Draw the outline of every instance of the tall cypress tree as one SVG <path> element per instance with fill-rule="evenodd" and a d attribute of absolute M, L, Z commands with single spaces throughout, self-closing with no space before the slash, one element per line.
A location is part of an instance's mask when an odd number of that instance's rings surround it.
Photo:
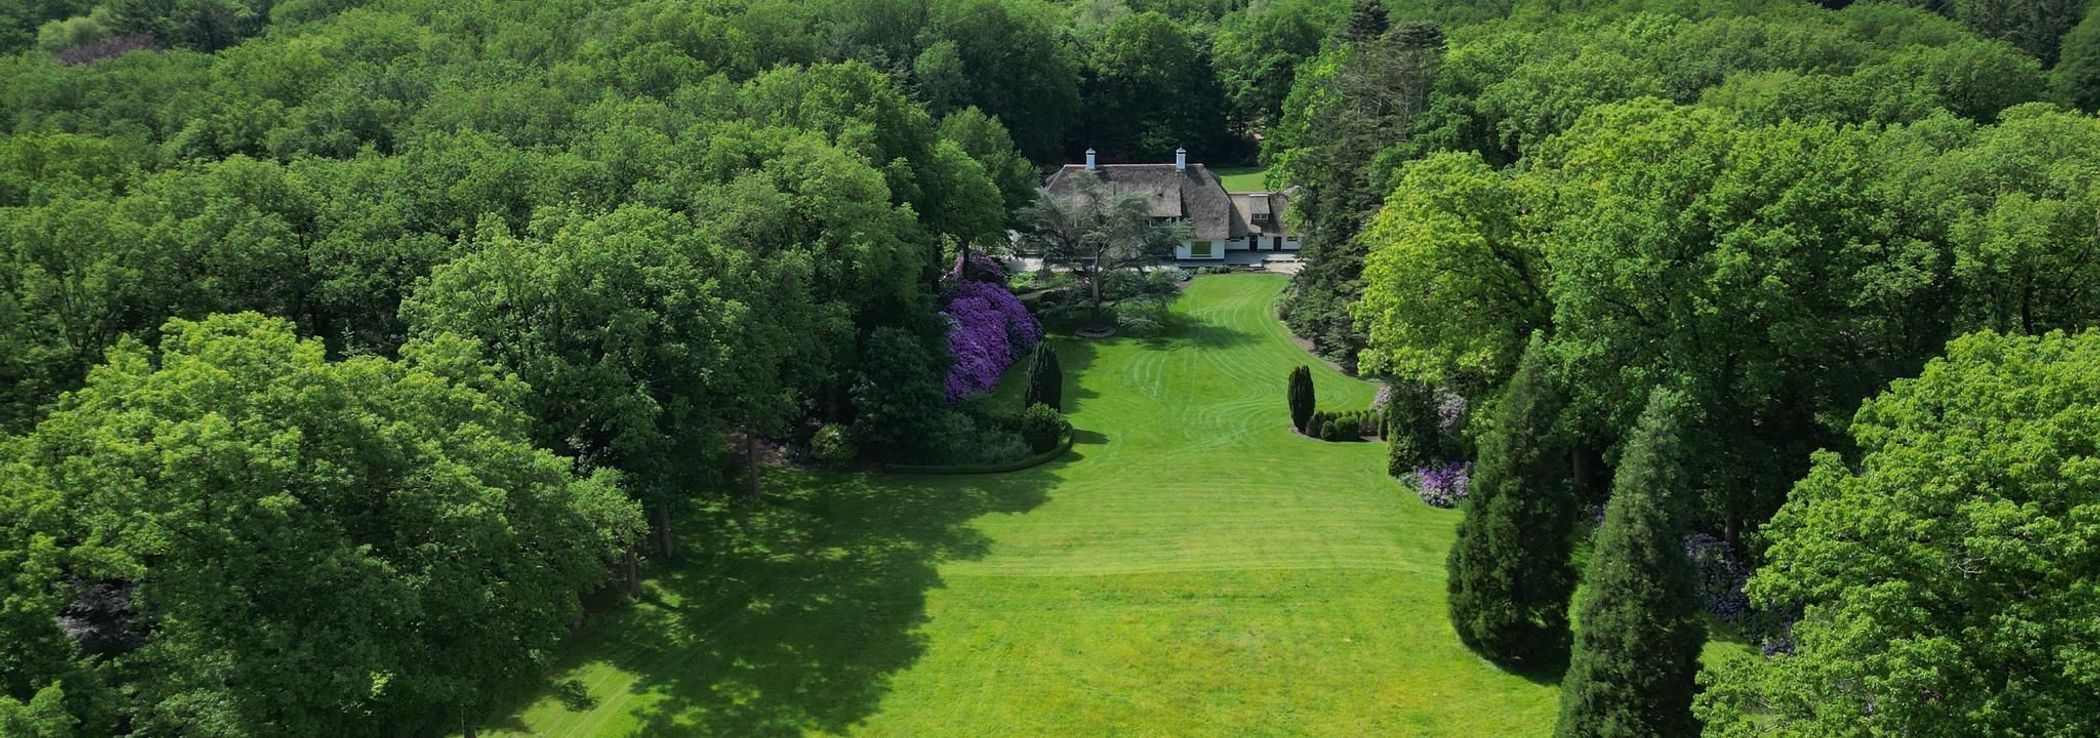
<path fill-rule="evenodd" d="M 1062 377 L 1056 354 L 1048 341 L 1040 342 L 1032 355 L 1022 404 L 1023 410 L 1036 404 L 1046 405 L 1062 412 Z"/>
<path fill-rule="evenodd" d="M 1691 712 L 1695 674 L 1705 634 L 1698 616 L 1691 566 L 1680 549 L 1684 501 L 1688 495 L 1685 429 L 1690 404 L 1682 394 L 1668 389 L 1652 392 L 1614 479 L 1613 493 L 1591 558 L 1569 670 L 1562 683 L 1562 703 L 1556 735 L 1562 738 L 1603 738 L 1696 735 L 1700 729 Z"/>
<path fill-rule="evenodd" d="M 1309 366 L 1301 365 L 1290 373 L 1288 388 L 1288 399 L 1293 427 L 1297 428 L 1301 433 L 1312 435 L 1315 429 L 1309 428 L 1309 422 L 1313 417 L 1316 406 L 1316 399 Z"/>
<path fill-rule="evenodd" d="M 1463 641 L 1496 664 L 1527 669 L 1551 668 L 1565 662 L 1569 646 L 1568 608 L 1576 581 L 1571 562 L 1571 537 L 1577 505 L 1570 472 L 1570 459 L 1556 426 L 1566 398 L 1548 374 L 1541 336 L 1535 333 L 1495 409 L 1493 426 L 1483 435 L 1468 501 L 1447 566 L 1451 621 Z"/>

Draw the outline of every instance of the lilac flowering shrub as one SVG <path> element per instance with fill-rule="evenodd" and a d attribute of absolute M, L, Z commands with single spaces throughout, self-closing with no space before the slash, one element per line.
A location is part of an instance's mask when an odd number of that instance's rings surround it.
<path fill-rule="evenodd" d="M 1707 533 L 1696 533 L 1684 538 L 1685 555 L 1693 562 L 1696 591 L 1707 611 L 1724 622 L 1735 623 L 1749 611 L 1749 600 L 1743 589 L 1750 573 L 1730 544 Z"/>
<path fill-rule="evenodd" d="M 1007 275 L 1003 266 L 994 258 L 981 254 L 974 254 L 965 259 L 959 255 L 944 279 L 950 283 L 977 282 L 986 282 L 1004 284 L 1007 280 Z"/>
<path fill-rule="evenodd" d="M 1463 461 L 1451 461 L 1439 466 L 1427 466 L 1416 469 L 1415 478 L 1421 499 L 1432 506 L 1442 508 L 1451 508 L 1467 497 L 1473 463 Z"/>
<path fill-rule="evenodd" d="M 136 34 L 114 38 L 57 51 L 53 55 L 60 64 L 70 66 L 116 57 L 135 50 L 159 50 L 151 34 Z"/>
<path fill-rule="evenodd" d="M 1439 387 L 1435 392 L 1437 400 L 1438 430 L 1449 433 L 1460 428 L 1468 409 L 1468 402 L 1463 396 Z"/>
<path fill-rule="evenodd" d="M 1007 368 L 1042 339 L 1042 326 L 1020 301 L 999 282 L 965 280 L 956 283 L 944 293 L 942 312 L 949 322 L 948 349 L 953 361 L 945 383 L 947 398 L 950 403 L 991 390 Z M 958 265 L 959 271 L 966 274 L 973 270 Z M 1003 280 L 1003 272 L 994 271 L 995 278 Z"/>

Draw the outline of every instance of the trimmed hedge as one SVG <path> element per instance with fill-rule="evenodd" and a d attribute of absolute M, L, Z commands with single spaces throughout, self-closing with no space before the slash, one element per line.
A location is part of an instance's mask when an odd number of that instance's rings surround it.
<path fill-rule="evenodd" d="M 1070 450 L 1074 442 L 1074 434 L 1068 432 L 1056 447 L 1048 451 L 1011 462 L 985 465 L 926 465 L 892 464 L 885 467 L 887 471 L 899 474 L 948 475 L 990 474 L 1011 472 L 1031 468 L 1057 459 Z"/>
<path fill-rule="evenodd" d="M 1356 410 L 1343 412 L 1329 411 L 1316 411 L 1311 414 L 1306 426 L 1305 434 L 1310 437 L 1332 442 L 1355 441 L 1378 437 L 1383 431 L 1383 413 L 1379 410 Z"/>

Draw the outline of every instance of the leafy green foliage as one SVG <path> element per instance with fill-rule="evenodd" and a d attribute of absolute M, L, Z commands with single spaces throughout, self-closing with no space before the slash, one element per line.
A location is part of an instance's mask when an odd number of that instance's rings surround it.
<path fill-rule="evenodd" d="M 127 340 L 35 430 L 7 449 L 1 493 L 6 540 L 24 542 L 0 551 L 0 569 L 10 581 L 0 659 L 9 680 L 50 678 L 76 668 L 99 675 L 108 688 L 86 697 L 138 731 L 214 735 L 392 735 L 441 718 L 476 718 L 496 694 L 490 688 L 534 679 L 579 607 L 579 595 L 604 579 L 610 559 L 641 529 L 640 516 L 609 473 L 578 479 L 568 462 L 528 444 L 529 419 L 512 408 L 526 388 L 481 362 L 474 345 L 447 337 L 414 345 L 397 361 L 372 357 L 328 362 L 318 341 L 297 339 L 290 323 L 250 313 L 167 323 L 157 350 Z M 115 581 L 137 588 L 119 607 L 146 630 L 143 643 L 101 658 L 72 657 L 60 614 L 88 583 Z M 48 721 L 47 698 L 39 696 L 26 717 Z"/>
<path fill-rule="evenodd" d="M 1383 434 L 1388 444 L 1388 473 L 1395 477 L 1402 477 L 1430 464 L 1443 462 L 1441 431 L 1436 396 L 1429 386 L 1416 382 L 1400 380 L 1387 382 L 1386 405 L 1382 408 Z"/>
<path fill-rule="evenodd" d="M 1569 602 L 1577 581 L 1571 563 L 1573 525 L 1578 506 L 1570 478 L 1566 446 L 1556 425 L 1566 397 L 1549 373 L 1543 337 L 1534 337 L 1494 410 L 1494 424 L 1479 441 L 1479 460 L 1472 474 L 1468 501 L 1448 562 L 1449 616 L 1462 641 L 1499 665 L 1548 670 L 1566 662 L 1569 646 Z"/>
<path fill-rule="evenodd" d="M 2100 110 L 2100 7 L 2088 9 L 2083 19 L 2061 39 L 2059 60 L 2051 72 L 2054 92 L 2060 101 L 2088 112 Z"/>
<path fill-rule="evenodd" d="M 1200 42 L 1167 16 L 1152 11 L 1126 15 L 1113 23 L 1094 48 L 1088 66 L 1088 83 L 1085 91 L 1087 144 L 1112 160 L 1170 161 L 1177 148 L 1186 148 L 1193 161 L 1233 159 L 1221 91 Z"/>
<path fill-rule="evenodd" d="M 834 467 L 842 467 L 851 463 L 858 455 L 847 428 L 836 424 L 825 424 L 813 435 L 810 442 L 812 454 L 821 462 Z"/>
<path fill-rule="evenodd" d="M 1692 736 L 1699 731 L 1691 712 L 1695 676 L 1705 635 L 1694 590 L 1691 563 L 1682 552 L 1683 504 L 1690 491 L 1688 428 L 1696 419 L 1688 397 L 1668 389 L 1652 392 L 1613 478 L 1613 492 L 1590 554 L 1568 672 L 1562 679 L 1561 712 L 1555 735 L 1565 738 L 1588 737 Z"/>
<path fill-rule="evenodd" d="M 786 364 L 798 346 L 795 306 L 808 304 L 792 289 L 809 280 L 808 262 L 778 258 L 762 272 L 749 256 L 714 244 L 682 215 L 632 206 L 600 218 L 550 211 L 537 220 L 528 239 L 516 238 L 497 225 L 482 229 L 469 255 L 442 267 L 403 309 L 419 337 L 460 334 L 490 345 L 490 358 L 533 386 L 527 406 L 539 422 L 535 434 L 543 444 L 576 456 L 586 464 L 627 470 L 649 498 L 694 488 L 707 466 L 693 463 L 719 448 L 721 432 L 737 423 L 763 429 L 784 415 L 785 384 L 794 369 Z M 765 321 L 751 317 L 757 305 L 767 305 Z"/>
<path fill-rule="evenodd" d="M 1787 731 L 1857 736 L 1902 729 L 1923 736 L 2002 734 L 2067 735 L 2085 725 L 2095 708 L 2096 585 L 2100 569 L 2090 544 L 2095 532 L 2095 440 L 2100 434 L 2100 333 L 2030 337 L 1977 333 L 1955 340 L 1915 378 L 1899 380 L 1861 407 L 1850 434 L 1863 454 L 1856 465 L 1823 451 L 1766 530 L 1769 563 L 1752 578 L 1748 591 L 1759 606 L 1801 606 L 1791 655 L 1741 659 L 1713 673 L 1698 706 L 1712 736 L 1742 736 Z"/>
<path fill-rule="evenodd" d="M 941 371 L 934 369 L 937 355 L 927 348 L 928 342 L 902 328 L 882 327 L 872 332 L 862 346 L 860 363 L 851 386 L 851 396 L 856 413 L 853 423 L 854 435 L 865 451 L 887 456 L 902 452 L 932 434 L 948 409 Z"/>

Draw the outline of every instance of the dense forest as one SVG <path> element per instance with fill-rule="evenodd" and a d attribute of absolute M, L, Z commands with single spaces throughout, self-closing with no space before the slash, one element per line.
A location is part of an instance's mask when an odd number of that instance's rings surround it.
<path fill-rule="evenodd" d="M 2100 117 L 2100 9 L 2061 0 L 1955 0 L 1950 3 L 1358 0 L 28 0 L 0 9 L 0 597 L 0 736 L 444 735 L 472 728 L 538 679 L 593 593 L 634 588 L 642 560 L 677 557 L 673 525 L 704 500 L 763 505 L 762 448 L 803 447 L 842 469 L 899 460 L 984 461 L 1056 445 L 1059 418 L 991 414 L 970 403 L 1017 360 L 1057 369 L 1038 324 L 981 256 L 1089 241 L 1037 193 L 1041 175 L 1092 148 L 1106 161 L 1266 164 L 1307 244 L 1280 317 L 1327 359 L 1392 386 L 1384 410 L 1396 476 L 1459 463 L 1471 480 L 1450 568 L 1453 625 L 1469 647 L 1512 670 L 1564 670 L 1563 735 L 2086 735 L 2100 712 L 2100 428 Z M 1165 277 L 1085 272 L 1095 321 L 1109 297 L 1164 299 Z M 1693 675 L 1709 621 L 1746 632 L 1763 650 Z M 1141 266 L 1167 231 L 1148 231 L 1127 264 Z"/>

